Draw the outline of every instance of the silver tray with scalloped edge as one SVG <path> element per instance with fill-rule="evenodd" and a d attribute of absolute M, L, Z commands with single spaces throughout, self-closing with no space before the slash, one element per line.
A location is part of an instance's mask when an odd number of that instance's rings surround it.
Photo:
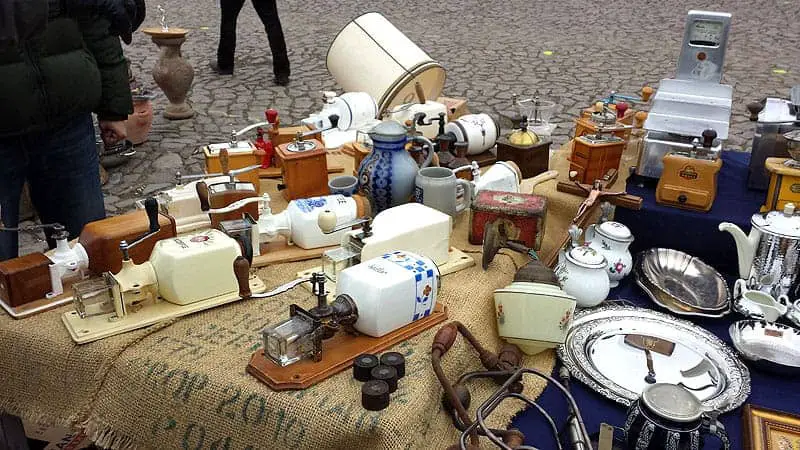
<path fill-rule="evenodd" d="M 663 313 L 635 307 L 610 305 L 577 312 L 564 343 L 558 349 L 558 356 L 574 377 L 605 397 L 627 406 L 639 397 L 645 386 L 656 382 L 679 384 L 693 392 L 707 409 L 726 413 L 743 404 L 750 392 L 750 375 L 748 369 L 737 357 L 733 350 L 720 339 L 706 330 L 687 321 Z"/>

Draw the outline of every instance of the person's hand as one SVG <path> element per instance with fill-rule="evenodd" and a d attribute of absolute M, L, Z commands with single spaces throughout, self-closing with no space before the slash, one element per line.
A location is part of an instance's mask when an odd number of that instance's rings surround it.
<path fill-rule="evenodd" d="M 105 145 L 112 145 L 121 141 L 127 137 L 126 123 L 123 121 L 109 121 L 99 120 L 99 126 L 101 133 L 101 137 Z"/>

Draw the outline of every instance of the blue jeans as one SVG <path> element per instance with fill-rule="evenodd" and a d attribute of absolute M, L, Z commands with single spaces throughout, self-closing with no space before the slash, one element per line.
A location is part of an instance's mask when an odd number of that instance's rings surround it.
<path fill-rule="evenodd" d="M 32 201 L 42 223 L 59 223 L 65 226 L 71 239 L 77 237 L 86 223 L 104 218 L 105 210 L 99 175 L 99 161 L 91 115 L 86 113 L 63 126 L 44 133 L 33 133 L 12 138 L 0 139 L 0 205 L 2 221 L 8 227 L 16 227 L 19 221 L 20 197 L 24 182 L 28 181 Z M 17 257 L 18 249 L 18 237 L 16 232 L 0 232 L 0 261 Z M 50 233 L 46 233 L 50 247 L 54 246 Z"/>

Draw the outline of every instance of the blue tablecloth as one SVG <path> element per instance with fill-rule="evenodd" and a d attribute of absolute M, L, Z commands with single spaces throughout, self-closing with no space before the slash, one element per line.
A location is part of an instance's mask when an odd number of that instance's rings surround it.
<path fill-rule="evenodd" d="M 632 247 L 634 253 L 653 247 L 676 248 L 699 257 L 732 279 L 738 272 L 735 246 L 729 234 L 718 231 L 717 226 L 722 220 L 739 224 L 745 232 L 749 231 L 750 216 L 755 213 L 763 202 L 766 193 L 746 190 L 748 154 L 728 152 L 722 154 L 724 163 L 719 178 L 718 198 L 709 213 L 697 213 L 656 205 L 654 198 L 654 185 L 629 179 L 627 192 L 644 197 L 643 210 L 631 211 L 618 208 L 615 219 L 630 227 L 636 239 Z M 751 394 L 747 402 L 760 406 L 800 414 L 800 380 L 751 369 Z M 590 434 L 598 432 L 601 421 L 621 428 L 625 420 L 626 408 L 601 396 L 573 379 L 571 390 L 580 408 Z M 549 427 L 536 410 L 529 408 L 515 418 L 511 425 L 524 433 L 527 445 L 534 445 L 543 450 L 555 448 Z M 632 276 L 623 280 L 619 287 L 611 291 L 608 299 L 626 299 L 640 306 L 658 309 L 635 283 Z M 567 415 L 567 405 L 558 391 L 550 385 L 537 401 L 557 419 L 559 426 L 563 425 Z M 730 437 L 733 450 L 743 448 L 742 413 L 740 408 L 720 417 Z M 722 319 L 701 319 L 691 318 L 693 322 L 707 329 L 729 344 L 728 327 L 733 321 L 743 319 L 734 312 Z M 717 448 L 716 440 L 708 438 L 708 448 Z"/>
<path fill-rule="evenodd" d="M 628 193 L 643 197 L 643 208 L 638 211 L 616 208 L 615 220 L 627 225 L 635 237 L 630 249 L 633 254 L 653 247 L 674 248 L 698 257 L 722 273 L 734 275 L 738 273 L 737 254 L 733 239 L 729 233 L 718 231 L 718 224 L 725 221 L 737 224 L 747 233 L 750 229 L 750 218 L 764 203 L 766 192 L 747 190 L 746 185 L 750 153 L 722 152 L 723 165 L 718 176 L 718 194 L 710 212 L 694 212 L 657 204 L 655 200 L 655 187 L 658 181 L 639 177 L 629 177 L 626 189 Z"/>

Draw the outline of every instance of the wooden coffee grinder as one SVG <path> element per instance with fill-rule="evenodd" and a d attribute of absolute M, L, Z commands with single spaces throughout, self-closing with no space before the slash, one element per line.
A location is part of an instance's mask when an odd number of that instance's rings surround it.
<path fill-rule="evenodd" d="M 329 194 L 328 177 L 327 154 L 324 144 L 319 140 L 308 137 L 328 130 L 297 131 L 294 141 L 276 146 L 276 157 L 280 162 L 283 183 L 278 185 L 278 189 L 283 191 L 284 197 L 289 200 L 319 196 Z M 329 119 L 331 124 L 330 130 L 338 127 L 339 115 L 331 115 Z"/>
<path fill-rule="evenodd" d="M 800 204 L 800 130 L 793 130 L 782 135 L 786 140 L 787 150 L 792 158 L 766 158 L 765 167 L 770 174 L 770 181 L 765 203 L 761 208 L 761 212 L 776 210 L 782 210 L 787 203 Z"/>
<path fill-rule="evenodd" d="M 717 134 L 713 129 L 707 129 L 702 132 L 702 146 L 696 138 L 691 152 L 671 152 L 664 156 L 663 161 L 664 168 L 656 190 L 656 199 L 657 203 L 684 209 L 707 212 L 711 209 L 717 192 L 717 176 L 722 166 L 722 162 L 719 152 L 712 150 Z"/>
<path fill-rule="evenodd" d="M 514 130 L 510 135 L 501 137 L 497 141 L 497 161 L 513 161 L 521 170 L 522 178 L 530 178 L 548 170 L 551 140 L 546 138 L 542 138 L 528 129 L 528 116 L 522 116 L 518 129 Z"/>
<path fill-rule="evenodd" d="M 570 179 L 588 184 L 601 177 L 611 169 L 619 170 L 621 158 L 626 145 L 626 140 L 614 134 L 613 129 L 606 129 L 601 123 L 594 134 L 577 135 L 573 142 L 573 147 L 570 159 Z"/>

